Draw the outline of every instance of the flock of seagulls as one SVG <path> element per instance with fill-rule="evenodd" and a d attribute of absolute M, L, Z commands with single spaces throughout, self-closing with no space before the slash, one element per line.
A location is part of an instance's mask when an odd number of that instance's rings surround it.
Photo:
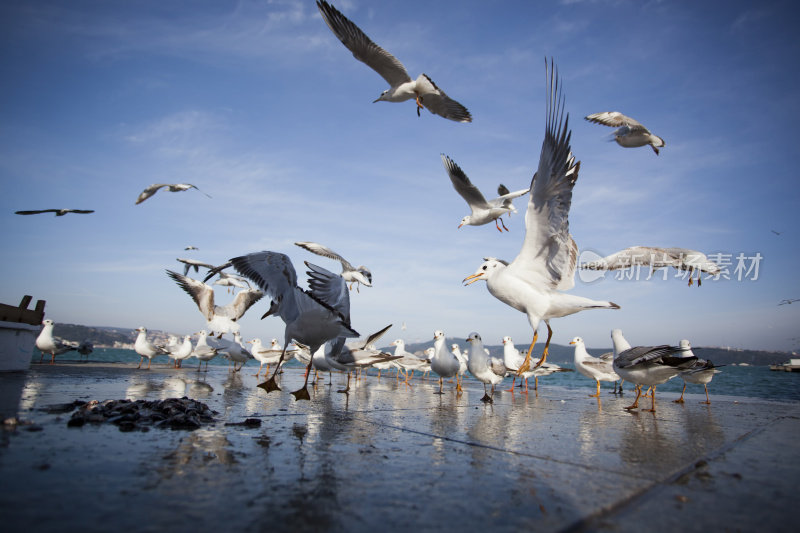
<path fill-rule="evenodd" d="M 460 379 L 467 371 L 484 384 L 484 402 L 491 403 L 496 386 L 508 377 L 523 379 L 527 393 L 527 378 L 543 376 L 563 369 L 546 361 L 552 335 L 551 320 L 591 309 L 619 310 L 620 306 L 612 301 L 594 300 L 570 293 L 578 263 L 578 246 L 569 230 L 569 212 L 581 165 L 572 152 L 569 119 L 560 79 L 552 60 L 545 65 L 547 87 L 545 131 L 538 166 L 527 188 L 512 191 L 500 183 L 496 197 L 489 201 L 452 159 L 442 153 L 441 160 L 455 190 L 471 209 L 457 227 L 486 225 L 494 221 L 497 231 L 509 231 L 501 217 L 517 212 L 512 200 L 529 195 L 524 217 L 525 233 L 517 256 L 511 261 L 486 256 L 476 271 L 462 280 L 465 285 L 484 280 L 490 295 L 527 316 L 533 338 L 523 355 L 506 336 L 502 358 L 490 357 L 477 331 L 468 336 L 469 347 L 464 353 L 456 345 L 448 349 L 443 331 L 434 332 L 433 346 L 423 358 L 407 352 L 401 339 L 394 341 L 394 355 L 375 348 L 375 343 L 392 325 L 350 345 L 347 340 L 361 337 L 350 321 L 350 290 L 374 284 L 371 271 L 363 265 L 357 267 L 326 246 L 313 242 L 296 242 L 297 247 L 341 263 L 341 272 L 337 274 L 307 261 L 307 289 L 298 286 L 297 271 L 287 255 L 272 250 L 236 256 L 219 266 L 180 257 L 184 274 L 168 270 L 167 275 L 191 297 L 207 323 L 193 348 L 190 335 L 172 337 L 165 347 L 148 342 L 145 327 L 138 328 L 134 349 L 140 356 L 139 368 L 157 355 L 168 355 L 177 367 L 188 357 L 198 357 L 199 366 L 224 352 L 237 372 L 250 358 L 260 362 L 258 377 L 266 364 L 265 381 L 258 386 L 269 392 L 281 390 L 276 378 L 288 354 L 306 365 L 305 385 L 292 393 L 297 400 L 310 400 L 307 386 L 311 371 L 341 370 L 348 373 L 348 392 L 351 372 L 374 366 L 380 370 L 395 367 L 409 380 L 414 371 L 432 372 L 439 376 L 438 394 L 443 394 L 444 379 L 455 378 L 460 393 Z M 596 398 L 600 396 L 600 381 L 629 381 L 637 386 L 636 408 L 644 385 L 651 387 L 652 411 L 655 407 L 655 386 L 680 374 L 686 382 L 708 384 L 717 367 L 692 355 L 687 341 L 678 346 L 629 346 L 618 329 L 613 331 L 614 351 L 596 358 L 589 355 L 580 336 L 573 339 L 576 370 L 596 382 Z M 466 123 L 473 121 L 468 109 L 441 90 L 426 73 L 413 80 L 398 59 L 372 41 L 361 29 L 325 0 L 315 2 L 327 26 L 356 59 L 373 69 L 390 85 L 375 101 L 402 102 L 414 99 L 418 117 L 422 108 L 451 121 Z M 699 251 L 686 249 L 637 246 L 580 266 L 585 269 L 612 270 L 642 266 L 658 269 L 670 267 L 690 272 L 690 286 L 695 272 L 700 286 L 700 273 L 717 274 L 720 268 Z M 637 121 L 616 111 L 591 114 L 585 120 L 615 128 L 614 141 L 626 148 L 649 146 L 657 153 L 666 143 Z M 283 345 L 274 338 L 268 348 L 258 339 L 243 342 L 238 320 L 266 295 L 271 303 L 261 319 L 274 315 L 284 322 Z M 54 355 L 79 348 L 52 337 L 52 321 L 45 321 L 40 351 Z M 193 189 L 212 197 L 190 183 L 153 184 L 142 191 L 135 203 L 140 204 L 160 191 L 181 192 Z M 214 288 L 205 282 L 218 275 L 214 284 L 238 291 L 229 305 L 215 305 Z M 541 321 L 549 332 L 539 360 L 532 366 L 532 355 Z M 92 213 L 88 210 L 52 209 L 16 212 L 22 215 L 53 212 L 59 217 L 67 213 Z M 187 275 L 201 268 L 209 270 L 202 282 Z M 212 345 L 226 334 L 234 336 L 223 347 Z M 224 271 L 232 267 L 239 276 Z"/>

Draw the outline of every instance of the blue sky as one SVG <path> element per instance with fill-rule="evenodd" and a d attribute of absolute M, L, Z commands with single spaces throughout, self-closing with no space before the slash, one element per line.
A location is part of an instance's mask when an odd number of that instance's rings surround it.
<path fill-rule="evenodd" d="M 668 272 L 668 279 L 578 281 L 572 293 L 621 304 L 620 311 L 589 311 L 552 321 L 555 343 L 582 336 L 589 347 L 610 346 L 609 331 L 619 326 L 633 344 L 673 343 L 687 337 L 694 344 L 782 350 L 800 347 L 800 304 L 777 306 L 783 298 L 800 298 L 797 209 L 800 205 L 794 136 L 799 117 L 797 11 L 791 2 L 550 1 L 332 2 L 370 37 L 401 60 L 413 78 L 423 72 L 472 112 L 474 123 L 460 125 L 425 112 L 418 119 L 412 103 L 371 103 L 388 86 L 373 70 L 354 59 L 323 22 L 313 0 L 259 2 L 56 2 L 4 1 L 0 6 L 0 163 L 2 243 L 0 302 L 16 304 L 24 294 L 47 300 L 46 315 L 57 322 L 194 332 L 206 324 L 192 301 L 163 271 L 182 267 L 175 258 L 188 257 L 217 264 L 237 255 L 267 249 L 289 254 L 300 272 L 305 259 L 337 272 L 338 264 L 293 246 L 294 241 L 318 241 L 373 271 L 374 287 L 352 294 L 352 325 L 364 335 L 395 323 L 384 339 L 430 340 L 435 329 L 460 338 L 478 330 L 487 344 L 499 344 L 504 334 L 525 345 L 532 336 L 526 317 L 490 296 L 484 283 L 461 286 L 487 255 L 513 260 L 524 237 L 523 213 L 527 196 L 515 202 L 521 213 L 505 221 L 511 232 L 501 234 L 492 226 L 456 228 L 468 207 L 452 188 L 439 156 L 447 153 L 488 196 L 502 182 L 512 190 L 527 187 L 537 163 L 545 127 L 544 57 L 554 57 L 561 76 L 573 133 L 573 151 L 582 164 L 570 215 L 570 229 L 580 248 L 606 255 L 632 245 L 677 246 L 730 256 L 729 280 L 706 281 L 699 290 Z M 667 142 L 658 157 L 649 148 L 625 149 L 608 140 L 612 129 L 584 121 L 584 115 L 613 109 L 636 118 Z M 263 301 L 242 320 L 244 337 L 283 338 L 279 319 L 258 320 L 269 304 Z M 190 182 L 205 192 L 159 193 L 139 206 L 133 203 L 142 189 L 154 183 Z M 93 215 L 17 216 L 16 209 L 65 208 L 96 209 Z M 735 269 L 740 253 L 750 268 L 759 253 L 758 269 L 737 280 Z M 224 289 L 217 289 L 218 303 L 229 301 Z"/>

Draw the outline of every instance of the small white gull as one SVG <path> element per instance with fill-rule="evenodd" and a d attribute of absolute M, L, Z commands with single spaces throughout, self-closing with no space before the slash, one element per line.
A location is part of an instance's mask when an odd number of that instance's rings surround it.
<path fill-rule="evenodd" d="M 374 343 L 393 326 L 391 324 L 371 335 L 366 340 L 346 345 L 344 337 L 340 337 L 330 344 L 324 353 L 326 361 L 330 367 L 347 373 L 348 377 L 346 388 L 338 391 L 346 394 L 350 391 L 351 371 L 361 368 L 367 368 L 376 363 L 388 362 L 401 357 L 387 353 L 375 348 Z"/>
<path fill-rule="evenodd" d="M 193 348 L 191 340 L 191 335 L 184 335 L 182 343 L 177 343 L 177 338 L 174 346 L 168 346 L 169 353 L 169 357 L 173 359 L 175 368 L 180 368 L 183 360 L 187 359 L 191 355 Z"/>
<path fill-rule="evenodd" d="M 198 340 L 190 356 L 196 357 L 199 361 L 198 368 L 198 373 L 201 369 L 202 363 L 206 362 L 206 372 L 208 369 L 208 362 L 218 354 L 218 349 L 209 345 L 207 341 L 208 337 L 208 333 L 206 330 L 202 330 L 196 333 L 198 336 Z"/>
<path fill-rule="evenodd" d="M 79 344 L 72 342 L 63 340 L 53 335 L 54 326 L 54 322 L 48 318 L 43 321 L 43 327 L 35 342 L 36 347 L 41 351 L 40 364 L 42 361 L 45 353 L 50 354 L 51 358 L 50 364 L 54 364 L 55 356 L 73 350 L 77 350 Z"/>
<path fill-rule="evenodd" d="M 446 343 L 444 332 L 438 330 L 434 332 L 434 338 L 433 355 L 430 362 L 431 370 L 439 376 L 439 390 L 435 394 L 443 394 L 443 378 L 455 377 L 460 367 L 460 363 L 453 353 L 447 350 L 445 345 Z"/>
<path fill-rule="evenodd" d="M 139 204 L 151 197 L 162 188 L 166 188 L 170 192 L 182 192 L 191 189 L 195 189 L 210 198 L 212 197 L 194 185 L 189 183 L 167 184 L 161 184 L 152 184 L 141 192 L 136 201 L 135 204 Z"/>
<path fill-rule="evenodd" d="M 249 360 L 254 359 L 254 356 L 245 348 L 241 335 L 239 331 L 235 331 L 233 334 L 234 338 L 232 343 L 222 351 L 227 354 L 229 359 L 233 364 L 233 372 L 239 372 L 247 362 Z M 239 366 L 237 369 L 237 362 Z"/>
<path fill-rule="evenodd" d="M 711 382 L 714 375 L 721 372 L 718 368 L 725 365 L 715 365 L 710 361 L 699 358 L 697 358 L 693 364 L 679 374 L 684 382 L 684 384 L 680 398 L 673 401 L 676 403 L 684 403 L 684 395 L 687 383 L 698 384 L 702 384 L 704 387 L 706 398 L 705 404 L 710 405 L 710 401 L 707 384 Z M 694 356 L 689 340 L 684 339 L 679 342 L 680 347 L 684 349 L 684 356 Z"/>
<path fill-rule="evenodd" d="M 471 332 L 466 340 L 470 343 L 468 354 L 468 364 L 469 372 L 477 379 L 483 383 L 485 395 L 480 400 L 485 403 L 493 403 L 493 397 L 495 386 L 503 380 L 506 374 L 507 370 L 504 364 L 500 359 L 494 358 L 489 356 L 484 347 L 480 335 L 475 332 Z M 486 388 L 487 383 L 491 385 L 491 396 L 487 393 Z"/>
<path fill-rule="evenodd" d="M 596 394 L 589 396 L 599 398 L 600 396 L 600 381 L 617 382 L 620 378 L 613 368 L 613 352 L 608 352 L 598 357 L 594 357 L 589 354 L 585 347 L 585 343 L 581 337 L 574 337 L 569 345 L 575 345 L 574 356 L 574 362 L 576 370 L 585 377 L 592 379 L 596 381 Z"/>
<path fill-rule="evenodd" d="M 531 353 L 536 342 L 540 320 L 544 321 L 548 331 L 548 337 L 540 359 L 536 366 L 540 366 L 546 361 L 552 330 L 548 320 L 570 315 L 588 309 L 619 309 L 618 305 L 609 301 L 599 301 L 560 292 L 574 288 L 574 277 L 577 260 L 577 246 L 569 232 L 568 218 L 573 188 L 577 180 L 580 163 L 575 161 L 570 148 L 570 130 L 558 79 L 551 63 L 548 73 L 548 91 L 545 136 L 541 150 L 538 169 L 531 182 L 529 202 L 525 217 L 526 233 L 519 255 L 510 263 L 494 258 L 486 258 L 476 272 L 463 280 L 467 284 L 482 280 L 486 281 L 489 292 L 502 302 L 526 314 L 534 334 L 523 364 L 518 370 L 519 375 L 529 369 Z"/>
<path fill-rule="evenodd" d="M 503 229 L 508 231 L 501 218 L 505 213 L 517 212 L 512 203 L 513 199 L 528 193 L 530 188 L 511 192 L 501 183 L 498 188 L 499 197 L 487 201 L 483 194 L 470 180 L 460 167 L 446 155 L 441 154 L 441 158 L 453 186 L 456 191 L 467 203 L 471 210 L 471 214 L 464 217 L 459 224 L 458 229 L 465 225 L 479 226 L 494 221 L 498 230 L 502 233 Z M 498 221 L 504 226 L 502 230 L 499 225 Z"/>
<path fill-rule="evenodd" d="M 412 80 L 402 63 L 391 54 L 376 44 L 359 28 L 334 7 L 323 0 L 318 0 L 317 5 L 324 20 L 333 33 L 352 53 L 354 57 L 374 70 L 389 83 L 390 88 L 385 90 L 376 101 L 402 102 L 411 99 L 415 99 L 419 116 L 419 109 L 425 107 L 432 113 L 457 122 L 471 122 L 472 118 L 468 110 L 462 105 L 449 97 L 423 72 L 416 80 Z"/>
<path fill-rule="evenodd" d="M 134 345 L 134 351 L 140 355 L 140 362 L 137 368 L 141 368 L 144 357 L 148 358 L 148 364 L 147 369 L 149 370 L 151 365 L 152 359 L 155 356 L 169 353 L 165 347 L 161 345 L 157 345 L 152 343 L 146 339 L 147 330 L 143 326 L 136 329 L 138 333 Z"/>
<path fill-rule="evenodd" d="M 312 242 L 295 242 L 296 245 L 315 254 L 335 260 L 340 262 L 342 269 L 341 275 L 347 283 L 351 283 L 350 288 L 352 289 L 353 284 L 362 284 L 368 287 L 372 287 L 372 275 L 370 270 L 366 267 L 362 265 L 355 267 L 340 255 L 329 248 L 318 243 Z"/>
<path fill-rule="evenodd" d="M 538 392 L 538 377 L 544 377 L 559 372 L 570 371 L 552 363 L 544 363 L 540 366 L 518 373 L 519 369 L 524 362 L 525 356 L 518 350 L 509 336 L 505 336 L 502 340 L 504 351 L 503 362 L 507 370 L 507 375 L 512 375 L 512 386 L 506 392 L 513 392 L 516 379 L 518 375 L 524 380 L 524 386 L 523 393 L 528 395 L 528 378 L 533 377 L 535 381 L 534 390 Z M 523 388 L 523 383 L 519 386 Z"/>
<path fill-rule="evenodd" d="M 614 133 L 615 140 L 621 147 L 632 148 L 650 145 L 656 154 L 659 155 L 659 148 L 666 145 L 663 139 L 653 134 L 645 127 L 640 123 L 634 119 L 626 116 L 618 111 L 597 113 L 586 116 L 585 119 L 591 122 L 607 126 L 619 128 Z"/>

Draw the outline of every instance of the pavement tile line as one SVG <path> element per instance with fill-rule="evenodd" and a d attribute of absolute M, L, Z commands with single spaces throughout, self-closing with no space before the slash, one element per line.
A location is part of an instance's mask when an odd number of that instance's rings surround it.
<path fill-rule="evenodd" d="M 373 420 L 357 418 L 358 421 L 382 427 L 415 434 L 460 444 L 471 447 L 479 448 L 511 454 L 520 457 L 526 457 L 565 465 L 579 468 L 592 472 L 599 471 L 621 476 L 638 478 L 640 476 L 632 476 L 628 473 L 621 472 L 609 469 L 599 468 L 580 463 L 555 458 L 548 456 L 543 456 L 500 447 L 496 446 L 463 440 L 395 425 L 378 422 Z M 648 478 L 642 477 L 642 479 L 650 479 Z"/>
<path fill-rule="evenodd" d="M 659 481 L 654 482 L 638 492 L 620 500 L 611 505 L 607 506 L 567 527 L 559 530 L 563 533 L 575 533 L 587 531 L 595 531 L 600 529 L 601 522 L 611 516 L 622 512 L 649 497 L 666 486 L 673 484 L 682 478 L 705 467 L 712 461 L 720 457 L 741 444 L 765 432 L 769 426 L 774 425 L 785 419 L 793 419 L 798 417 L 788 415 L 775 418 L 763 426 L 752 429 L 700 458 L 695 460 L 690 464 Z"/>

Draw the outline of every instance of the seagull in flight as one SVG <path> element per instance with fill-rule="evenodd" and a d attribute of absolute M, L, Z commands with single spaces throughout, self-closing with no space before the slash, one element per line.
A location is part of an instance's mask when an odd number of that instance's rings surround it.
<path fill-rule="evenodd" d="M 63 216 L 67 214 L 67 213 L 86 214 L 94 213 L 94 210 L 70 209 L 46 209 L 42 210 L 26 210 L 16 211 L 15 214 L 22 215 L 30 215 L 54 212 L 56 216 Z"/>
<path fill-rule="evenodd" d="M 719 275 L 721 271 L 719 265 L 710 260 L 704 253 L 694 250 L 676 247 L 666 248 L 642 246 L 633 246 L 595 261 L 580 264 L 580 269 L 597 270 L 614 270 L 627 269 L 639 266 L 648 266 L 655 270 L 661 268 L 671 267 L 689 272 L 689 287 L 693 284 L 693 273 L 697 271 L 697 284 L 700 288 L 702 281 L 700 275 L 704 272 L 714 276 Z"/>
<path fill-rule="evenodd" d="M 612 112 L 604 112 L 592 114 L 585 117 L 586 120 L 595 123 L 618 128 L 614 133 L 614 139 L 621 147 L 631 148 L 650 145 L 656 154 L 659 155 L 659 148 L 666 145 L 663 139 L 653 134 L 644 126 L 633 118 L 628 117 L 617 111 Z"/>
<path fill-rule="evenodd" d="M 442 161 L 456 191 L 467 203 L 471 210 L 471 214 L 464 217 L 458 227 L 459 228 L 465 225 L 481 226 L 494 220 L 498 231 L 504 231 L 498 226 L 498 221 L 503 225 L 503 229 L 508 230 L 502 220 L 501 215 L 517 211 L 512 204 L 513 199 L 528 193 L 530 189 L 519 190 L 512 193 L 501 183 L 498 188 L 499 197 L 488 202 L 481 192 L 469 179 L 459 166 L 446 155 L 441 154 Z"/>
<path fill-rule="evenodd" d="M 545 136 L 542 146 L 538 169 L 532 179 L 527 211 L 525 216 L 526 232 L 519 255 L 510 263 L 496 258 L 486 257 L 476 272 L 462 281 L 468 285 L 480 280 L 486 281 L 489 292 L 504 303 L 526 314 L 534 334 L 523 363 L 517 371 L 517 376 L 529 370 L 532 350 L 537 340 L 539 322 L 544 320 L 548 330 L 548 337 L 542 355 L 535 368 L 546 362 L 552 332 L 548 320 L 570 315 L 588 309 L 619 309 L 618 305 L 609 301 L 598 301 L 562 292 L 574 288 L 574 277 L 577 260 L 577 246 L 569 232 L 568 218 L 573 188 L 578 177 L 580 162 L 576 162 L 570 147 L 571 133 L 564 110 L 564 100 L 558 78 L 551 61 L 548 71 L 548 91 Z"/>
<path fill-rule="evenodd" d="M 181 192 L 194 188 L 211 199 L 211 196 L 200 190 L 195 185 L 187 183 L 180 183 L 176 184 L 152 184 L 141 192 L 135 203 L 138 205 L 152 196 L 161 189 L 166 187 L 169 192 Z"/>
<path fill-rule="evenodd" d="M 342 267 L 341 277 L 347 282 L 351 283 L 350 288 L 352 290 L 353 285 L 362 284 L 368 287 L 372 287 L 372 275 L 370 270 L 364 266 L 354 267 L 344 258 L 329 248 L 314 242 L 295 242 L 296 245 L 318 255 L 332 259 L 340 262 Z"/>
<path fill-rule="evenodd" d="M 351 51 L 354 57 L 374 70 L 389 83 L 390 88 L 384 91 L 373 103 L 378 101 L 401 102 L 414 98 L 417 105 L 417 114 L 420 115 L 420 109 L 425 107 L 432 113 L 457 122 L 472 122 L 472 117 L 468 110 L 461 104 L 450 98 L 423 72 L 416 80 L 412 80 L 402 63 L 391 54 L 376 44 L 359 28 L 325 0 L 317 0 L 317 5 L 326 23 L 339 40 Z"/>
<path fill-rule="evenodd" d="M 214 289 L 205 283 L 166 269 L 168 276 L 174 280 L 186 293 L 190 295 L 207 321 L 207 326 L 211 333 L 218 332 L 218 339 L 225 333 L 237 333 L 240 329 L 238 321 L 250 307 L 263 297 L 263 293 L 259 290 L 251 289 L 242 290 L 237 293 L 232 302 L 224 306 L 215 305 L 214 294 Z"/>
<path fill-rule="evenodd" d="M 272 300 L 270 308 L 261 318 L 274 314 L 280 317 L 285 324 L 283 349 L 275 371 L 267 381 L 257 385 L 269 392 L 280 389 L 275 380 L 285 355 L 288 344 L 293 340 L 306 345 L 313 355 L 324 343 L 340 337 L 352 338 L 361 336 L 350 325 L 350 309 L 349 294 L 345 280 L 340 276 L 306 261 L 309 290 L 304 290 L 297 286 L 297 274 L 288 256 L 279 252 L 263 251 L 233 258 L 207 275 L 206 281 L 220 270 L 233 266 L 237 272 L 257 284 Z M 292 393 L 297 400 L 310 398 L 305 385 Z M 310 370 L 313 359 L 307 368 L 306 385 Z"/>
<path fill-rule="evenodd" d="M 178 261 L 184 264 L 184 276 L 187 275 L 190 269 L 193 268 L 196 273 L 198 273 L 200 267 L 205 268 L 211 270 L 216 268 L 216 266 L 196 260 L 190 259 L 181 258 L 177 258 L 177 262 Z"/>

